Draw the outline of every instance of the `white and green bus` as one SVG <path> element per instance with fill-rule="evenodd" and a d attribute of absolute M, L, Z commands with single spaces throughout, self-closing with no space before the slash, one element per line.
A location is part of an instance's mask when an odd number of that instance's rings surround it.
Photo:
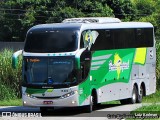
<path fill-rule="evenodd" d="M 131 103 L 132 104 L 141 102 L 143 97 L 156 92 L 156 74 L 155 70 L 156 64 L 156 54 L 155 43 L 154 28 L 152 24 L 147 22 L 121 22 L 118 18 L 100 17 L 94 18 L 76 18 L 66 19 L 60 23 L 36 25 L 27 32 L 24 50 L 15 52 L 13 56 L 13 66 L 16 68 L 17 58 L 22 52 L 23 60 L 23 73 L 22 90 L 23 106 L 35 106 L 40 107 L 42 111 L 50 107 L 54 108 L 58 106 L 65 107 L 86 106 L 88 112 L 91 112 L 97 104 L 108 101 L 119 100 L 123 104 Z"/>

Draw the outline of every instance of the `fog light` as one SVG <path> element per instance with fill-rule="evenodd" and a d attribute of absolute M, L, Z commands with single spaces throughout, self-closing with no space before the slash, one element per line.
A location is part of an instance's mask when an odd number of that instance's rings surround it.
<path fill-rule="evenodd" d="M 76 101 L 72 101 L 72 104 L 75 104 Z"/>
<path fill-rule="evenodd" d="M 24 105 L 25 104 L 28 102 L 24 101 Z"/>

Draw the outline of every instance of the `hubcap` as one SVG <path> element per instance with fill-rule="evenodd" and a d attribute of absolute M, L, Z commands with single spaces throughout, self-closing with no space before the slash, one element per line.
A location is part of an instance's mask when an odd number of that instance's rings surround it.
<path fill-rule="evenodd" d="M 141 86 L 140 91 L 140 96 L 143 97 L 143 90 Z"/>
<path fill-rule="evenodd" d="M 133 89 L 133 93 L 132 97 L 134 104 L 136 101 L 136 93 L 135 89 Z"/>
<path fill-rule="evenodd" d="M 136 96 L 134 91 L 133 96 L 133 100 L 135 101 L 136 100 Z"/>
<path fill-rule="evenodd" d="M 91 96 L 91 104 L 93 104 L 93 96 Z"/>
<path fill-rule="evenodd" d="M 90 101 L 90 109 L 92 112 L 93 104 L 93 96 L 91 96 Z"/>

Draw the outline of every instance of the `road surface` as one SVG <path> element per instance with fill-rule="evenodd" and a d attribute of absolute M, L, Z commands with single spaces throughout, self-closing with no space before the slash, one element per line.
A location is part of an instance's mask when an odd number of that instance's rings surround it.
<path fill-rule="evenodd" d="M 142 104 L 127 105 L 113 104 L 108 104 L 106 105 L 100 105 L 94 112 L 90 113 L 85 113 L 84 108 L 79 107 L 73 108 L 55 108 L 55 110 L 53 111 L 47 111 L 44 113 L 40 113 L 40 110 L 37 106 L 37 108 L 18 106 L 1 106 L 0 109 L 0 116 L 4 115 L 2 116 L 4 117 L 0 117 L 0 120 L 8 120 L 12 119 L 21 120 L 27 120 L 25 119 L 36 120 L 46 119 L 48 120 L 53 119 L 54 116 L 54 120 L 70 120 L 74 119 L 83 120 L 103 120 L 107 120 L 111 118 L 113 119 L 111 120 L 117 119 L 116 117 L 121 117 L 126 114 L 129 114 L 131 110 L 132 111 L 142 106 Z M 12 117 L 5 117 L 6 114 L 10 115 L 8 116 L 12 115 Z M 113 116 L 116 115 L 117 115 L 118 113 L 118 116 Z M 7 112 L 9 113 L 6 113 Z M 28 117 L 29 116 L 31 117 Z"/>

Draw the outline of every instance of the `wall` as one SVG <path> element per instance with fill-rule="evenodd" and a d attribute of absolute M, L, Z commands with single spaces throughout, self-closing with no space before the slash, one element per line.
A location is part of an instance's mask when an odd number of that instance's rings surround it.
<path fill-rule="evenodd" d="M 23 49 L 24 46 L 24 42 L 0 42 L 0 51 L 6 48 L 13 49 L 15 51 L 21 49 Z"/>

